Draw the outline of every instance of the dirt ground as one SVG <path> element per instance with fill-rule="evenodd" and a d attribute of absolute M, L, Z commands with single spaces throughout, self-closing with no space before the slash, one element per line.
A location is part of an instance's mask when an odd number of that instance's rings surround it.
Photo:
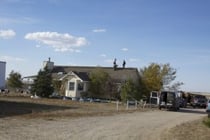
<path fill-rule="evenodd" d="M 33 109 L 26 112 L 14 115 L 14 112 L 10 112 L 8 116 L 1 114 L 0 123 L 0 139 L 5 140 L 21 140 L 26 139 L 30 140 L 34 139 L 39 140 L 56 140 L 60 139 L 65 140 L 84 140 L 82 139 L 91 140 L 128 140 L 126 139 L 135 140 L 159 140 L 166 139 L 179 140 L 181 132 L 182 123 L 186 123 L 184 129 L 188 128 L 192 121 L 196 123 L 196 120 L 202 119 L 206 115 L 203 109 L 185 109 L 178 112 L 153 110 L 148 111 L 137 111 L 123 112 L 122 109 L 120 113 L 116 113 L 115 107 L 111 104 L 106 104 L 74 103 L 70 102 L 63 105 L 60 101 L 56 103 L 57 100 L 53 100 L 44 105 L 46 101 L 40 100 L 36 100 L 41 106 L 32 106 L 28 103 L 22 105 L 22 98 L 18 100 L 14 99 L 20 103 L 17 108 L 21 111 L 23 106 L 29 106 L 29 108 L 33 107 Z M 199 130 L 190 129 L 190 133 L 200 134 Z M 202 137 L 193 137 L 192 140 L 196 140 Z M 57 114 L 62 114 L 66 117 L 61 116 Z M 13 99 L 7 99 L 7 100 L 13 101 Z M 93 113 L 95 112 L 95 115 L 89 115 Z M 185 139 L 189 138 L 187 135 Z M 7 107 L 3 107 L 3 110 Z"/>

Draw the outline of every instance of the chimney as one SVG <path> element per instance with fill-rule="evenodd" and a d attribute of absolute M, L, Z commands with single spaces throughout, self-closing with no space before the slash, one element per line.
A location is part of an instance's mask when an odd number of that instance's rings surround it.
<path fill-rule="evenodd" d="M 48 61 L 44 61 L 43 64 L 43 70 L 46 66 L 48 70 L 52 70 L 54 66 L 54 62 L 51 62 L 51 58 L 49 56 Z"/>

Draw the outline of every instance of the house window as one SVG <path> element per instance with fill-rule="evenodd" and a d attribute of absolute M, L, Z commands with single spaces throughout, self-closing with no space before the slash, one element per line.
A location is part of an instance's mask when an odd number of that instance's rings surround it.
<path fill-rule="evenodd" d="M 74 90 L 75 83 L 73 82 L 69 82 L 69 90 Z"/>
<path fill-rule="evenodd" d="M 84 83 L 78 83 L 78 89 L 79 91 L 83 91 L 84 87 Z"/>

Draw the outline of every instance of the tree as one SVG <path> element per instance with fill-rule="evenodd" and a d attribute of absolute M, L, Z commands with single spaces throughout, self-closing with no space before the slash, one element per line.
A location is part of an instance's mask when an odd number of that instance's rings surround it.
<path fill-rule="evenodd" d="M 61 88 L 63 83 L 61 82 L 63 81 L 57 80 L 53 80 L 52 82 L 54 90 L 54 91 L 60 95 L 65 95 L 61 92 L 63 92 Z"/>
<path fill-rule="evenodd" d="M 113 80 L 112 78 L 108 78 L 108 80 L 106 82 L 105 87 L 105 91 L 108 98 L 118 100 L 120 99 L 120 92 L 119 87 L 120 89 L 119 84 L 116 84 Z"/>
<path fill-rule="evenodd" d="M 89 92 L 89 96 L 100 98 L 117 98 L 116 92 L 117 94 L 116 86 L 113 82 L 113 81 L 109 75 L 109 74 L 102 70 L 102 69 L 99 68 L 97 69 L 92 72 L 91 71 L 90 78 L 90 83 Z"/>
<path fill-rule="evenodd" d="M 151 91 L 159 91 L 163 89 L 177 89 L 184 83 L 178 82 L 172 85 L 170 84 L 175 80 L 176 76 L 176 69 L 173 68 L 169 65 L 171 64 L 161 64 L 151 63 L 148 67 L 144 67 L 144 68 L 140 70 L 141 79 L 140 83 L 142 83 L 141 89 L 144 94 L 148 96 Z"/>
<path fill-rule="evenodd" d="M 109 76 L 108 73 L 105 72 L 101 69 L 98 69 L 94 70 L 92 73 L 91 71 L 90 78 L 90 87 L 89 89 L 91 96 L 97 97 L 101 97 L 105 95 L 105 87 L 104 89 L 107 79 L 108 81 Z"/>
<path fill-rule="evenodd" d="M 139 100 L 141 96 L 140 92 L 139 91 L 139 87 L 135 85 L 133 81 L 130 79 L 124 83 L 121 88 L 121 99 L 124 103 L 125 102 L 128 100 Z"/>
<path fill-rule="evenodd" d="M 11 74 L 10 72 L 9 76 L 7 80 L 7 83 L 8 87 L 12 88 L 14 90 L 15 89 L 22 88 L 23 84 L 21 78 L 21 74 L 17 72 L 11 71 Z"/>
<path fill-rule="evenodd" d="M 38 73 L 37 78 L 36 78 L 32 87 L 32 93 L 33 93 L 39 96 L 44 97 L 50 97 L 48 96 L 52 94 L 54 90 L 52 84 L 52 79 L 51 74 L 47 68 L 46 66 L 44 69 L 45 70 L 40 70 Z"/>

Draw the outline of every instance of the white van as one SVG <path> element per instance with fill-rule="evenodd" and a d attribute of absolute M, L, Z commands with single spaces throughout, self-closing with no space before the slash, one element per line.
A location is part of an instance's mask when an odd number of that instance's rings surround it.
<path fill-rule="evenodd" d="M 161 110 L 162 108 L 171 109 L 176 111 L 179 110 L 180 101 L 180 97 L 178 96 L 178 92 L 170 91 L 161 91 L 160 96 L 159 109 Z"/>

